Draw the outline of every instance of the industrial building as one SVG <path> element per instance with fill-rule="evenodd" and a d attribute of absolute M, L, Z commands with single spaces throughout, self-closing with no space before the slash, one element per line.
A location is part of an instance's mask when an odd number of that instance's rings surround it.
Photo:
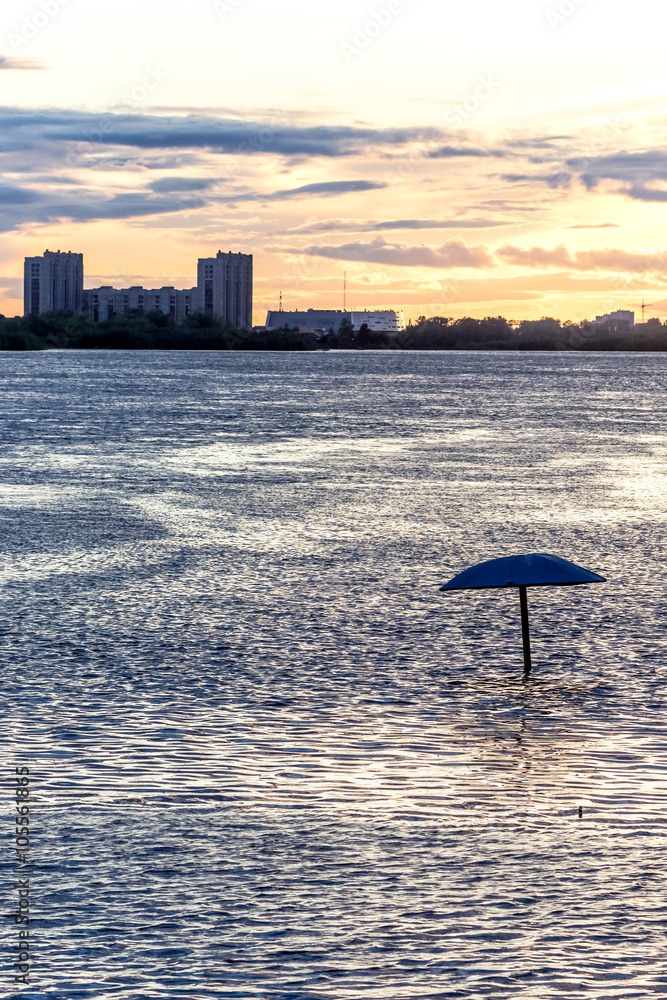
<path fill-rule="evenodd" d="M 396 335 L 406 329 L 403 312 L 391 310 L 371 311 L 318 310 L 310 309 L 304 311 L 268 311 L 266 325 L 266 329 L 276 329 L 286 326 L 311 329 L 327 332 L 333 329 L 334 333 L 338 332 L 344 319 L 348 319 L 357 332 L 365 323 L 370 331 Z"/>

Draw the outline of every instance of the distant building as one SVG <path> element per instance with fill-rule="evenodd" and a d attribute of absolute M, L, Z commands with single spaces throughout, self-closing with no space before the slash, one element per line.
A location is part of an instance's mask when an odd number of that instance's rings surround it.
<path fill-rule="evenodd" d="M 357 332 L 365 322 L 370 331 L 396 335 L 407 328 L 402 312 L 390 310 L 378 311 L 319 310 L 309 309 L 305 311 L 271 311 L 267 314 L 266 329 L 276 329 L 287 325 L 291 327 L 304 327 L 327 332 L 332 329 L 337 334 L 344 319 L 349 320 Z"/>
<path fill-rule="evenodd" d="M 116 289 L 111 286 L 102 286 L 97 288 L 85 290 L 83 294 L 84 302 L 84 311 L 91 322 L 102 322 L 114 316 L 131 311 L 142 313 L 158 311 L 170 316 L 176 323 L 181 323 L 193 311 L 193 302 L 196 298 L 197 288 L 178 290 L 170 286 L 159 289 L 147 289 L 140 286 L 134 286 L 124 289 Z"/>
<path fill-rule="evenodd" d="M 195 310 L 215 316 L 239 329 L 250 329 L 252 324 L 253 280 L 253 256 L 240 253 L 227 253 L 219 252 L 215 258 L 205 258 L 198 261 L 196 300 Z"/>
<path fill-rule="evenodd" d="M 79 253 L 57 251 L 53 252 L 46 250 L 43 256 L 25 258 L 24 269 L 24 315 L 38 315 L 49 312 L 62 310 L 81 312 L 83 308 L 83 254 Z"/>
<path fill-rule="evenodd" d="M 614 330 L 621 330 L 626 328 L 630 329 L 634 327 L 635 321 L 635 316 L 634 312 L 625 310 L 618 310 L 614 312 L 595 317 L 594 325 L 608 325 Z"/>
<path fill-rule="evenodd" d="M 252 325 L 253 293 L 253 255 L 219 252 L 216 257 L 198 260 L 198 284 L 193 288 L 181 290 L 170 286 L 159 289 L 148 289 L 140 286 L 118 289 L 111 286 L 100 286 L 83 292 L 83 309 L 91 322 L 103 322 L 112 316 L 131 311 L 145 313 L 156 310 L 168 315 L 177 323 L 181 323 L 190 313 L 203 312 L 230 323 L 238 329 L 250 329 Z"/>
<path fill-rule="evenodd" d="M 387 333 L 388 334 L 397 334 L 405 330 L 406 326 L 402 311 L 384 310 L 386 311 L 354 311 L 349 314 L 355 330 L 359 330 L 364 323 L 367 325 L 370 331 Z"/>

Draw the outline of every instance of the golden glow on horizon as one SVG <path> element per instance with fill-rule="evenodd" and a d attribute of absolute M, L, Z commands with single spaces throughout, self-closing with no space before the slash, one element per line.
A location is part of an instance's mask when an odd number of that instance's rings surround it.
<path fill-rule="evenodd" d="M 425 314 L 579 319 L 617 308 L 639 309 L 642 298 L 656 305 L 650 315 L 667 315 L 667 253 L 661 216 L 667 212 L 667 151 L 663 152 L 661 27 L 667 11 L 639 0 L 628 23 L 627 8 L 616 0 L 535 6 L 533 0 L 512 0 L 501 7 L 488 1 L 446 9 L 434 0 L 387 0 L 365 9 L 350 0 L 314 7 L 303 0 L 199 0 L 193 3 L 118 0 L 111 18 L 103 0 L 49 0 L 47 11 L 21 0 L 0 13 L 5 109 L 47 109 L 68 128 L 51 142 L 37 126 L 15 144 L 11 128 L 2 147 L 5 231 L 0 252 L 0 312 L 22 313 L 22 258 L 51 249 L 72 249 L 85 255 L 86 284 L 194 285 L 197 258 L 220 249 L 255 253 L 255 321 L 261 323 L 283 289 L 286 308 L 342 307 L 342 273 L 348 271 L 350 307 L 403 309 L 407 318 Z M 166 138 L 163 148 L 126 140 L 117 114 L 178 116 L 195 137 L 197 120 L 215 134 L 217 118 L 250 127 L 235 151 L 215 152 L 201 139 Z M 316 132 L 323 128 L 364 130 L 365 140 L 318 155 Z M 381 138 L 379 129 L 436 129 L 428 136 Z M 84 204 L 86 221 L 67 221 L 67 207 Z M 103 27 L 107 60 L 101 62 L 96 39 Z M 295 133 L 312 140 L 311 149 L 291 142 Z M 12 69 L 10 60 L 48 69 Z M 97 206 L 107 203 L 109 219 L 95 217 Z M 150 198 L 155 214 L 142 214 Z M 564 244 L 567 256 L 552 253 Z"/>

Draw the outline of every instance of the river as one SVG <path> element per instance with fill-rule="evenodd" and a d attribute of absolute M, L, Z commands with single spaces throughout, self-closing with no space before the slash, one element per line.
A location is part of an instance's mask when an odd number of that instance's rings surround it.
<path fill-rule="evenodd" d="M 12 985 L 13 924 L 5 920 L 5 984 L 13 997 L 107 1000 L 242 998 L 257 1000 L 406 1000 L 414 998 L 640 998 L 667 993 L 665 957 L 667 848 L 667 559 L 667 355 L 480 352 L 191 353 L 54 351 L 0 356 L 0 486 L 3 680 L 0 703 L 7 790 L 18 766 L 30 770 L 32 966 L 29 986 Z M 524 552 L 552 552 L 605 576 L 606 584 L 529 591 L 534 670 L 524 679 L 517 590 L 441 594 L 438 587 L 459 571 L 486 558 Z M 13 829 L 5 809 L 5 872 L 13 872 Z"/>

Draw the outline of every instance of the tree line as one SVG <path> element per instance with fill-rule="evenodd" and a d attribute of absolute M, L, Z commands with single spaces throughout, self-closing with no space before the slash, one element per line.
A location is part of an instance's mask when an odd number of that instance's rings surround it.
<path fill-rule="evenodd" d="M 92 323 L 86 317 L 70 312 L 11 318 L 0 317 L 0 350 L 90 349 L 133 350 L 266 350 L 294 351 L 315 350 L 517 350 L 542 351 L 667 351 L 667 325 L 656 319 L 631 327 L 618 323 L 598 324 L 564 322 L 548 317 L 537 320 L 510 321 L 502 317 L 473 318 L 421 317 L 397 335 L 373 332 L 364 324 L 357 331 L 346 318 L 338 331 L 330 330 L 317 338 L 288 326 L 274 330 L 242 331 L 209 315 L 195 313 L 178 326 L 166 314 L 156 311 L 144 314 L 128 313 L 116 315 L 101 323 Z"/>
<path fill-rule="evenodd" d="M 0 316 L 0 350 L 88 349 L 135 350 L 302 350 L 319 347 L 317 342 L 288 329 L 261 334 L 238 329 L 205 313 L 194 313 L 179 325 L 159 310 L 146 313 L 132 312 L 115 315 L 102 322 L 93 323 L 83 316 L 72 312 L 56 312 L 8 319 Z"/>

